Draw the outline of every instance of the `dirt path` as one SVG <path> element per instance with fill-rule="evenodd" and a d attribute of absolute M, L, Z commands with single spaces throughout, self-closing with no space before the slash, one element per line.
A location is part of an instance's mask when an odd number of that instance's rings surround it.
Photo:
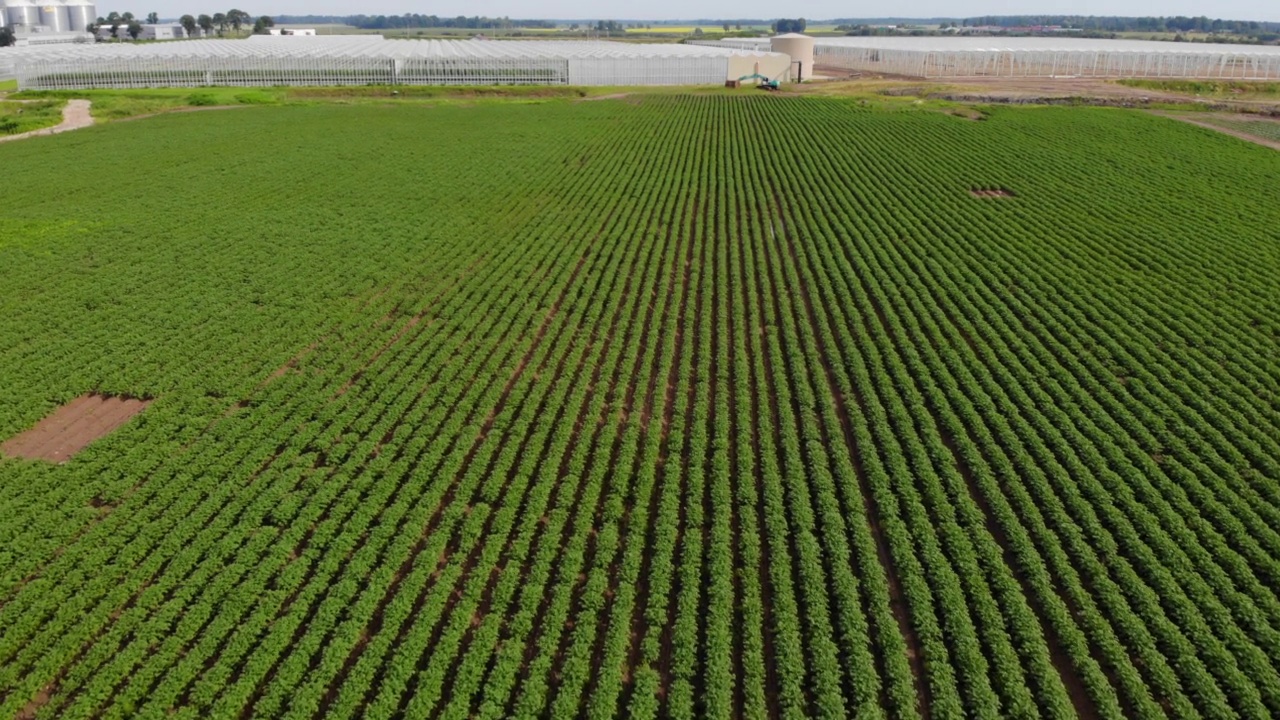
<path fill-rule="evenodd" d="M 74 99 L 69 101 L 63 111 L 63 121 L 56 126 L 11 136 L 0 137 L 0 143 L 20 140 L 39 136 L 52 135 L 79 129 L 90 126 L 95 122 L 90 113 L 91 102 L 87 100 Z"/>
<path fill-rule="evenodd" d="M 625 99 L 631 96 L 633 93 L 622 92 L 620 93 L 616 93 L 604 95 L 588 97 L 579 99 L 578 102 L 587 102 Z"/>
<path fill-rule="evenodd" d="M 1151 111 L 1156 115 L 1180 121 L 1229 135 L 1236 138 L 1277 150 L 1280 150 L 1280 142 L 1273 141 L 1246 133 L 1242 131 L 1213 124 L 1184 115 L 1157 111 Z"/>
<path fill-rule="evenodd" d="M 252 107 L 249 105 L 217 105 L 211 106 L 178 107 L 151 113 L 130 116 L 112 120 L 113 123 L 141 120 L 165 115 L 189 113 L 222 110 L 233 110 L 241 108 Z"/>
<path fill-rule="evenodd" d="M 56 463 L 63 463 L 96 440 L 110 433 L 147 408 L 153 401 L 133 398 L 87 394 L 79 397 L 56 410 L 32 428 L 0 445 L 0 452 L 10 457 L 45 460 Z"/>

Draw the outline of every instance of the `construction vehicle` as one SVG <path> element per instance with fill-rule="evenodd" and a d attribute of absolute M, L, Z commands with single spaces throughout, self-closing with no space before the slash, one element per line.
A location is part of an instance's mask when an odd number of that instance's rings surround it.
<path fill-rule="evenodd" d="M 755 71 L 751 74 L 743 76 L 735 80 L 730 80 L 726 81 L 726 87 L 737 88 L 741 86 L 744 82 L 748 82 L 754 80 L 758 80 L 757 88 L 770 91 L 775 91 L 780 89 L 780 79 L 771 79 L 759 72 L 759 62 L 755 67 Z"/>
<path fill-rule="evenodd" d="M 742 77 L 737 80 L 738 84 L 752 80 L 760 80 L 756 88 L 770 91 L 774 91 L 780 89 L 780 81 L 776 79 L 771 79 L 759 73 L 754 73 Z"/>

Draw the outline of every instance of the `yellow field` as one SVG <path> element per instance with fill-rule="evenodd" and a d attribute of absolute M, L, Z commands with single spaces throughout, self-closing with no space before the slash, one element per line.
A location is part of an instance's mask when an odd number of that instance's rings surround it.
<path fill-rule="evenodd" d="M 629 28 L 625 31 L 630 34 L 658 34 L 691 35 L 699 28 L 706 34 L 718 33 L 725 33 L 723 25 L 679 26 L 667 26 L 663 25 L 650 28 Z M 743 26 L 741 30 L 768 30 L 766 26 Z M 731 31 L 736 32 L 738 28 L 731 26 Z"/>

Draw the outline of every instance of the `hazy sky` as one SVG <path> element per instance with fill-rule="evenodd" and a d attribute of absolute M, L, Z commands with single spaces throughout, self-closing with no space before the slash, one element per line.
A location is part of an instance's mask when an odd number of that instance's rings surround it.
<path fill-rule="evenodd" d="M 447 0 L 441 3 L 401 0 L 98 0 L 99 14 L 130 10 L 136 14 L 155 11 L 164 16 L 217 12 L 236 7 L 254 15 L 309 14 L 399 14 L 414 12 L 443 16 L 472 15 L 506 16 L 524 18 L 627 19 L 719 18 L 797 16 L 812 18 L 891 16 L 912 17 L 960 17 L 991 14 L 1166 15 L 1208 16 L 1213 18 L 1280 21 L 1280 3 L 1273 0 L 1161 0 L 1155 3 L 1142 0 L 907 0 L 883 3 L 856 3 L 820 0 L 779 3 L 775 0 L 652 0 L 642 3 L 607 0 L 525 0 Z"/>

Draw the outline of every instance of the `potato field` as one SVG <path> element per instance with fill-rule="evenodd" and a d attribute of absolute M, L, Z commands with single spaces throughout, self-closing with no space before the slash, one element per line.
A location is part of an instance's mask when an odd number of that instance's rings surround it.
<path fill-rule="evenodd" d="M 1120 109 L 996 108 L 977 120 L 922 108 L 884 110 L 845 100 L 743 94 L 645 95 L 595 102 L 272 107 L 166 116 L 0 146 L 0 438 L 52 451 L 56 432 L 113 430 L 67 459 L 0 456 L 0 718 L 389 718 L 1084 717 L 1275 718 L 1280 709 L 1280 154 L 1169 119 Z M 68 404 L 117 411 L 112 421 L 41 421 Z"/>

